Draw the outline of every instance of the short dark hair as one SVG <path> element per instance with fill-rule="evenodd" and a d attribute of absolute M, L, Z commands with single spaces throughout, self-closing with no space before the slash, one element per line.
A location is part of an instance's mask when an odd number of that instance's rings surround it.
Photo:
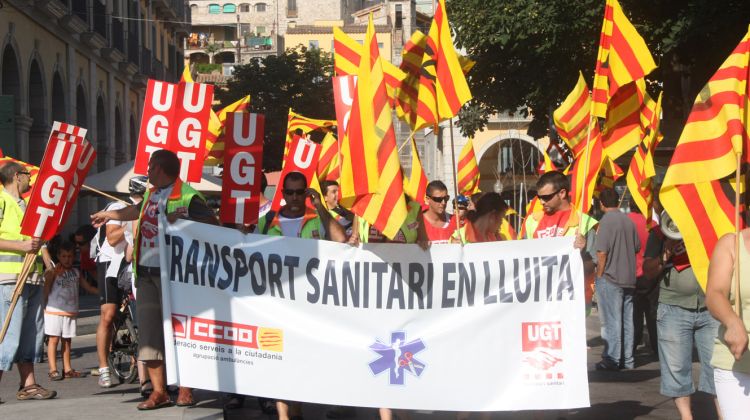
<path fill-rule="evenodd" d="M 261 194 L 264 192 L 268 185 L 268 182 L 266 174 L 263 172 L 261 172 Z"/>
<path fill-rule="evenodd" d="M 334 186 L 339 186 L 338 182 L 333 180 L 325 180 L 320 183 L 320 187 L 323 194 L 327 194 L 328 190 L 329 187 Z"/>
<path fill-rule="evenodd" d="M 19 172 L 24 171 L 24 167 L 18 163 L 14 162 L 8 162 L 0 167 L 0 180 L 3 185 L 8 185 L 13 181 L 13 177 Z"/>
<path fill-rule="evenodd" d="M 508 206 L 498 193 L 494 192 L 489 192 L 482 195 L 475 205 L 476 210 L 471 210 L 467 213 L 467 217 L 471 222 L 475 222 L 478 218 L 493 212 L 507 212 Z"/>
<path fill-rule="evenodd" d="M 615 190 L 611 188 L 604 188 L 599 194 L 599 199 L 601 203 L 604 207 L 610 208 L 614 208 L 619 207 L 619 196 Z"/>
<path fill-rule="evenodd" d="M 69 252 L 74 253 L 76 249 L 75 244 L 69 241 L 63 241 L 58 245 L 57 250 L 57 252 L 58 256 L 61 251 L 65 251 Z"/>
<path fill-rule="evenodd" d="M 306 176 L 302 173 L 297 171 L 292 171 L 285 175 L 282 185 L 282 188 L 286 188 L 287 182 L 290 181 L 303 181 L 306 187 L 307 187 L 307 180 Z"/>
<path fill-rule="evenodd" d="M 568 192 L 570 192 L 570 182 L 567 176 L 560 171 L 551 171 L 547 172 L 540 176 L 536 183 L 536 187 L 537 191 L 549 184 L 553 185 L 554 189 L 557 191 L 564 189 Z"/>
<path fill-rule="evenodd" d="M 447 192 L 448 191 L 447 187 L 442 181 L 438 180 L 433 180 L 427 184 L 426 191 L 426 195 L 430 195 L 435 191 L 443 191 Z"/>
<path fill-rule="evenodd" d="M 167 176 L 172 177 L 178 177 L 180 172 L 180 160 L 174 152 L 164 149 L 160 149 L 151 154 L 150 162 L 160 167 Z"/>

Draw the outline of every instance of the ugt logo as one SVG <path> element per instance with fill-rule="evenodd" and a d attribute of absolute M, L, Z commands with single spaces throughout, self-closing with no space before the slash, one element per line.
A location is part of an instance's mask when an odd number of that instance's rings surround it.
<path fill-rule="evenodd" d="M 419 339 L 413 340 L 409 342 L 406 341 L 406 333 L 402 331 L 391 332 L 391 337 L 390 344 L 384 343 L 378 339 L 368 347 L 378 354 L 379 358 L 369 364 L 370 369 L 375 376 L 387 370 L 389 371 L 389 383 L 392 385 L 404 385 L 404 380 L 405 372 L 409 372 L 413 376 L 420 377 L 425 368 L 425 364 L 414 357 L 415 355 L 426 348 L 425 344 Z"/>

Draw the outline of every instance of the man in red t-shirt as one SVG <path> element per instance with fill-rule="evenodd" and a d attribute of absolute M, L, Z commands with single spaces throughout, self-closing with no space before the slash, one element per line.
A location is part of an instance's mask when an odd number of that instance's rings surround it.
<path fill-rule="evenodd" d="M 428 208 L 423 213 L 424 225 L 427 236 L 431 244 L 444 243 L 449 243 L 451 236 L 456 230 L 455 218 L 446 211 L 450 197 L 446 186 L 442 181 L 434 180 L 429 183 L 426 188 L 426 201 Z"/>
<path fill-rule="evenodd" d="M 634 330 L 633 353 L 643 340 L 643 326 L 645 317 L 646 325 L 649 337 L 649 345 L 654 355 L 658 357 L 658 348 L 656 318 L 659 291 L 657 279 L 650 279 L 644 276 L 643 269 L 644 254 L 649 232 L 648 222 L 644 216 L 637 207 L 633 207 L 627 215 L 634 224 L 636 228 L 636 232 L 642 245 L 640 250 L 636 255 L 636 288 L 633 300 L 633 314 Z"/>

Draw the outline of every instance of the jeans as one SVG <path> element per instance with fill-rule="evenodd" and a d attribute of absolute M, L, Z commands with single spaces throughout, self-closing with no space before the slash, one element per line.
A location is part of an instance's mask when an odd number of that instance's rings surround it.
<path fill-rule="evenodd" d="M 11 318 L 4 340 L 0 345 L 0 371 L 9 371 L 13 363 L 42 362 L 44 330 L 42 301 L 43 297 L 42 285 L 32 285 L 26 284 L 19 298 Z M 4 323 L 10 308 L 10 303 L 15 284 L 2 284 L 0 288 L 0 322 Z"/>
<path fill-rule="evenodd" d="M 633 347 L 634 330 L 633 325 L 633 302 L 634 288 L 623 288 L 603 278 L 597 278 L 596 285 L 597 302 L 601 325 L 601 336 L 605 343 L 602 358 L 603 362 L 610 366 L 628 369 L 634 368 Z"/>
<path fill-rule="evenodd" d="M 717 333 L 719 322 L 713 318 L 707 310 L 693 310 L 663 303 L 659 303 L 657 315 L 658 340 L 661 377 L 661 394 L 672 398 L 688 396 L 696 392 L 692 377 L 692 363 L 693 345 L 696 347 L 701 367 L 698 390 L 714 395 L 716 394 L 713 378 L 714 374 L 713 368 L 710 363 L 712 356 L 714 343 Z"/>
<path fill-rule="evenodd" d="M 657 327 L 656 326 L 656 316 L 658 304 L 659 288 L 658 286 L 648 290 L 642 290 L 637 288 L 634 297 L 634 342 L 633 351 L 641 344 L 643 339 L 644 319 L 648 333 L 649 343 L 647 343 L 651 349 L 654 355 L 658 355 Z"/>

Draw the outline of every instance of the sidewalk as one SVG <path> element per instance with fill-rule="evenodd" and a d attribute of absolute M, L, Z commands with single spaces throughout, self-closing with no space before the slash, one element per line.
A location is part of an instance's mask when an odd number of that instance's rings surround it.
<path fill-rule="evenodd" d="M 96 377 L 50 382 L 47 378 L 47 362 L 35 366 L 37 380 L 42 386 L 57 390 L 58 398 L 47 401 L 19 401 L 15 399 L 18 377 L 16 372 L 6 372 L 0 382 L 0 397 L 5 403 L 0 405 L 0 419 L 103 419 L 109 420 L 143 418 L 186 419 L 223 419 L 223 396 L 216 392 L 198 390 L 195 394 L 198 405 L 190 408 L 171 407 L 151 412 L 138 412 L 135 405 L 141 400 L 137 384 L 124 384 L 108 389 L 98 387 Z M 643 346 L 636 354 L 636 368 L 630 371 L 614 372 L 595 372 L 593 366 L 600 358 L 602 347 L 596 310 L 587 319 L 589 390 L 592 407 L 565 411 L 493 413 L 492 419 L 542 419 L 595 420 L 670 419 L 679 417 L 671 399 L 659 394 L 659 365 Z M 94 334 L 76 337 L 73 341 L 72 363 L 75 369 L 86 372 L 97 366 Z M 712 400 L 707 394 L 697 393 L 692 400 L 695 419 L 716 419 Z M 94 330 L 99 317 L 97 297 L 87 296 L 80 299 L 85 328 Z M 268 419 L 259 409 L 255 398 L 247 398 L 244 408 L 227 413 L 226 419 Z M 457 413 L 441 412 L 409 412 L 411 420 L 454 420 Z M 303 409 L 305 419 L 325 419 L 326 405 L 304 404 Z M 377 410 L 372 408 L 359 408 L 356 419 L 377 419 Z M 693 373 L 696 380 L 699 367 L 694 362 Z"/>

